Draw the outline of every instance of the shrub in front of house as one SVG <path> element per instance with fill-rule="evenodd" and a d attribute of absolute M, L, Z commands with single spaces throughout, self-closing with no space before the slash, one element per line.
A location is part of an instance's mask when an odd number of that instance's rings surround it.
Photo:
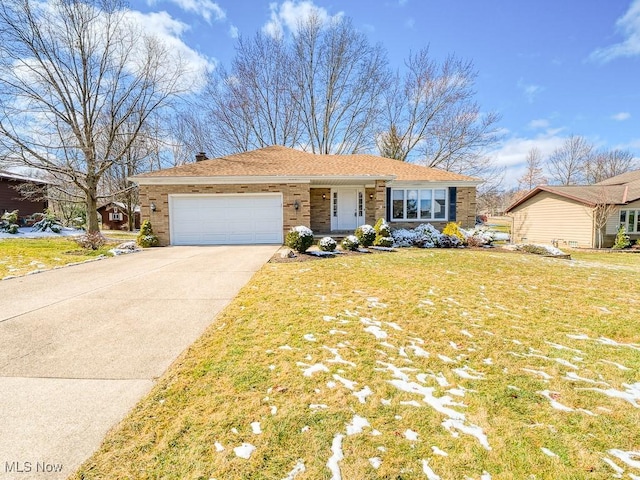
<path fill-rule="evenodd" d="M 313 243 L 313 234 L 312 230 L 304 226 L 295 226 L 287 234 L 285 241 L 285 244 L 290 248 L 300 253 L 303 253 L 310 248 Z"/>
<path fill-rule="evenodd" d="M 459 240 L 460 244 L 464 244 L 466 240 L 464 233 L 460 229 L 459 225 L 454 222 L 448 222 L 442 232 L 443 235 L 451 236 L 455 236 Z"/>
<path fill-rule="evenodd" d="M 487 245 L 491 245 L 495 240 L 495 232 L 494 232 L 483 226 L 478 226 L 473 229 L 465 231 L 461 230 L 466 236 L 466 244 L 471 247 L 479 247 Z"/>
<path fill-rule="evenodd" d="M 389 224 L 383 218 L 379 218 L 374 226 L 374 230 L 376 234 L 373 245 L 383 247 L 389 247 L 393 246 L 394 242 L 391 232 Z"/>
<path fill-rule="evenodd" d="M 630 238 L 626 231 L 625 225 L 620 225 L 615 240 L 614 244 L 612 248 L 615 249 L 625 249 L 630 247 L 631 243 Z"/>
<path fill-rule="evenodd" d="M 159 245 L 159 241 L 158 237 L 154 233 L 151 224 L 149 220 L 145 220 L 142 224 L 138 235 L 136 239 L 137 244 L 144 248 L 154 247 Z"/>
<path fill-rule="evenodd" d="M 358 239 L 361 246 L 366 247 L 373 245 L 376 238 L 376 231 L 371 225 L 365 224 L 360 226 L 355 230 L 354 234 Z"/>
<path fill-rule="evenodd" d="M 97 250 L 105 245 L 106 241 L 105 237 L 99 232 L 89 232 L 76 238 L 75 239 L 76 243 L 83 248 L 89 250 Z"/>
<path fill-rule="evenodd" d="M 47 210 L 43 213 L 35 214 L 39 219 L 32 227 L 32 231 L 36 231 L 45 232 L 48 230 L 54 233 L 60 233 L 62 229 L 62 223 L 58 220 L 54 214 Z"/>
<path fill-rule="evenodd" d="M 437 229 L 430 224 L 419 224 L 415 229 L 397 229 L 392 232 L 392 237 L 394 241 L 394 245 L 400 247 L 409 247 L 414 246 L 422 248 L 432 248 L 440 246 L 440 239 L 442 235 Z"/>
<path fill-rule="evenodd" d="M 324 237 L 319 241 L 318 246 L 321 251 L 330 252 L 336 251 L 335 250 L 337 246 L 337 243 L 333 238 L 329 237 Z"/>
<path fill-rule="evenodd" d="M 462 243 L 458 237 L 454 235 L 441 234 L 438 238 L 436 246 L 440 248 L 456 248 L 462 245 Z"/>
<path fill-rule="evenodd" d="M 11 234 L 17 234 L 18 232 L 19 225 L 17 224 L 18 220 L 18 210 L 15 210 L 11 212 L 5 212 L 0 218 L 0 231 L 5 232 Z"/>
<path fill-rule="evenodd" d="M 349 235 L 342 241 L 341 245 L 344 250 L 355 251 L 359 248 L 360 244 L 358 238 L 354 235 Z"/>

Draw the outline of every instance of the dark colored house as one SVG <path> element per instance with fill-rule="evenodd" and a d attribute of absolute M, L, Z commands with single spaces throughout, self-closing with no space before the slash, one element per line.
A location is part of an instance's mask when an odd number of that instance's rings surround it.
<path fill-rule="evenodd" d="M 128 223 L 129 219 L 126 206 L 122 203 L 118 202 L 110 202 L 100 207 L 97 211 L 101 217 L 102 228 L 108 230 L 126 230 L 128 227 Z M 134 220 L 133 225 L 134 229 L 140 229 L 140 209 L 138 205 L 134 209 Z"/>
<path fill-rule="evenodd" d="M 47 182 L 40 180 L 19 175 L 12 172 L 0 171 L 0 215 L 6 212 L 18 210 L 19 220 L 22 224 L 28 223 L 34 213 L 43 213 L 48 207 L 48 202 L 45 200 L 33 200 L 25 198 L 19 192 L 19 187 L 25 184 L 29 184 L 41 187 L 46 187 Z"/>

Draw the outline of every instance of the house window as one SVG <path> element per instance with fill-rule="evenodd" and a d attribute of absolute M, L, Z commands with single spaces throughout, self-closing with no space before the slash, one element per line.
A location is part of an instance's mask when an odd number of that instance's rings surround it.
<path fill-rule="evenodd" d="M 391 219 L 397 221 L 423 221 L 446 220 L 447 216 L 447 189 L 392 189 L 391 193 L 392 205 L 392 215 Z"/>
<path fill-rule="evenodd" d="M 363 217 L 364 213 L 364 195 L 362 191 L 358 191 L 358 217 Z"/>
<path fill-rule="evenodd" d="M 404 200 L 405 192 L 404 190 L 394 189 L 392 192 L 392 218 L 395 220 L 399 220 L 404 219 Z"/>
<path fill-rule="evenodd" d="M 123 214 L 120 212 L 113 212 L 109 213 L 109 220 L 112 221 L 122 221 L 123 219 Z"/>
<path fill-rule="evenodd" d="M 338 194 L 337 192 L 333 192 L 332 201 L 332 215 L 337 218 L 338 214 Z"/>
<path fill-rule="evenodd" d="M 640 233 L 640 209 L 629 209 L 625 210 L 620 210 L 620 225 L 624 226 L 627 233 Z"/>

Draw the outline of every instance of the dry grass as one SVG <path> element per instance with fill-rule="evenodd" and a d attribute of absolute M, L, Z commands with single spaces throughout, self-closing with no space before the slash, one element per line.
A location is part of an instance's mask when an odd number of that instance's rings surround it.
<path fill-rule="evenodd" d="M 35 271 L 46 270 L 65 265 L 95 258 L 100 255 L 107 254 L 108 249 L 113 247 L 112 245 L 95 251 L 81 249 L 74 240 L 66 238 L 38 238 L 36 239 L 0 239 L 0 279 L 7 277 L 24 275 Z"/>
<path fill-rule="evenodd" d="M 608 458 L 629 474 L 640 475 L 640 470 L 625 464 L 608 450 L 640 451 L 640 409 L 625 400 L 604 395 L 601 390 L 622 391 L 640 381 L 640 297 L 640 268 L 623 272 L 591 264 L 488 251 L 407 250 L 388 254 L 354 256 L 315 262 L 267 264 L 192 348 L 187 351 L 121 425 L 109 434 L 100 450 L 80 469 L 75 478 L 94 479 L 154 478 L 171 479 L 284 479 L 300 460 L 306 469 L 294 479 L 332 479 L 327 463 L 335 437 L 341 433 L 344 458 L 338 462 L 343 479 L 425 479 L 423 460 L 443 479 L 606 479 L 616 472 L 603 459 Z M 489 450 L 474 436 L 442 426 L 448 417 L 462 414 L 465 427 L 477 427 L 487 436 Z M 403 392 L 390 382 L 406 376 L 415 388 L 432 389 L 420 394 Z M 347 427 L 358 414 L 371 424 L 360 433 L 347 436 Z M 246 442 L 257 447 L 248 460 L 236 456 L 233 449 Z M 423 400 L 445 403 L 448 395 L 450 412 L 439 412 Z M 373 391 L 362 404 L 353 393 L 366 387 Z M 304 369 L 320 363 L 328 369 L 303 376 Z M 551 398 L 571 410 L 552 409 Z M 251 422 L 260 422 L 261 434 L 252 433 Z M 381 465 L 375 470 L 368 459 L 379 457 Z M 418 433 L 417 441 L 405 437 L 408 429 Z M 340 379 L 357 382 L 351 391 Z M 558 457 L 547 456 L 541 448 L 547 448 Z M 434 454 L 434 445 L 449 455 Z M 429 353 L 425 358 L 414 345 Z M 317 403 L 328 408 L 310 408 Z"/>

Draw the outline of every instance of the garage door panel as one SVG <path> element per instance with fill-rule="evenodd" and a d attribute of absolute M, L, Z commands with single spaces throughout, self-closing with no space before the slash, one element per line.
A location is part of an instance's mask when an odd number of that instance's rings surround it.
<path fill-rule="evenodd" d="M 283 223 L 282 200 L 281 195 L 268 194 L 262 195 L 239 194 L 237 195 L 204 195 L 170 196 L 170 206 L 171 243 L 175 245 L 230 244 L 283 243 L 282 227 Z"/>

